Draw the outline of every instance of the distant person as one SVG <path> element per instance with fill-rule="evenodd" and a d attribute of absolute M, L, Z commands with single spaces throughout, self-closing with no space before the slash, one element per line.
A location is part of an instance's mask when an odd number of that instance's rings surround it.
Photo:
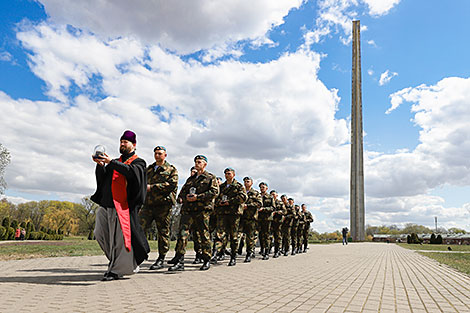
<path fill-rule="evenodd" d="M 129 275 L 138 271 L 138 266 L 147 259 L 150 249 L 138 216 L 138 211 L 145 201 L 147 188 L 146 167 L 146 162 L 135 154 L 136 144 L 136 133 L 126 130 L 120 139 L 120 158 L 114 160 L 105 153 L 93 156 L 93 161 L 97 163 L 95 171 L 97 183 L 97 189 L 91 200 L 100 205 L 96 214 L 96 220 L 94 232 L 96 239 L 109 261 L 108 268 L 103 278 L 104 281 L 116 280 L 125 275 Z"/>
<path fill-rule="evenodd" d="M 342 229 L 343 245 L 347 244 L 346 245 L 348 244 L 347 238 L 347 235 L 349 231 L 347 227 L 345 227 Z"/>
<path fill-rule="evenodd" d="M 22 227 L 20 234 L 20 240 L 25 240 L 26 234 L 26 230 L 23 228 Z"/>
<path fill-rule="evenodd" d="M 15 240 L 20 240 L 21 229 L 18 227 L 15 232 Z"/>

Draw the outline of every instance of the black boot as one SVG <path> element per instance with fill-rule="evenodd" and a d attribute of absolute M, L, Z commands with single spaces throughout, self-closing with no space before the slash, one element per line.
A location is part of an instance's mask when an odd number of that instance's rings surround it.
<path fill-rule="evenodd" d="M 181 254 L 180 256 L 177 252 L 174 257 L 170 260 L 166 262 L 169 264 L 173 264 L 173 265 L 177 263 L 179 258 L 180 258 Z"/>
<path fill-rule="evenodd" d="M 262 260 L 268 260 L 269 258 L 269 249 L 265 249 L 264 252 Z"/>
<path fill-rule="evenodd" d="M 208 270 L 210 267 L 210 262 L 211 264 L 209 256 L 203 255 L 202 258 L 203 264 L 200 268 L 200 270 Z"/>
<path fill-rule="evenodd" d="M 223 261 L 225 258 L 225 253 L 223 250 L 217 254 L 217 261 Z"/>
<path fill-rule="evenodd" d="M 246 257 L 244 261 L 246 263 L 247 263 L 251 262 L 251 258 L 253 254 L 252 252 L 248 251 L 247 252 Z"/>
<path fill-rule="evenodd" d="M 289 250 L 287 249 L 286 251 L 285 249 L 284 256 L 288 256 L 289 254 Z"/>
<path fill-rule="evenodd" d="M 242 255 L 243 251 L 243 249 L 244 245 L 243 240 L 241 240 L 238 247 L 237 253 L 238 255 Z"/>
<path fill-rule="evenodd" d="M 149 269 L 151 270 L 155 270 L 162 269 L 164 267 L 164 263 L 165 255 L 161 255 L 157 258 L 156 262 L 152 265 L 151 265 Z"/>
<path fill-rule="evenodd" d="M 295 249 L 296 250 L 295 246 L 294 245 L 292 248 L 292 250 L 291 255 L 295 255 L 296 253 Z"/>
<path fill-rule="evenodd" d="M 278 258 L 279 257 L 279 253 L 278 249 L 275 249 L 274 253 L 273 258 Z"/>
<path fill-rule="evenodd" d="M 197 253 L 196 252 L 195 260 L 191 263 L 194 264 L 199 264 L 203 263 L 202 257 L 201 254 Z"/>
<path fill-rule="evenodd" d="M 236 255 L 234 252 L 231 256 L 231 258 L 228 264 L 228 266 L 235 266 L 236 264 Z"/>
<path fill-rule="evenodd" d="M 178 254 L 179 257 L 177 263 L 172 266 L 167 270 L 169 271 L 184 271 L 184 255 L 180 254 Z"/>

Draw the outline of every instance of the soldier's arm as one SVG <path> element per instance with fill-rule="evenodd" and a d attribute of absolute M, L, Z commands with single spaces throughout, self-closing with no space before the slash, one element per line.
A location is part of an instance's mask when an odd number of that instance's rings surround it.
<path fill-rule="evenodd" d="M 167 181 L 160 183 L 153 184 L 151 185 L 151 189 L 152 191 L 156 191 L 158 192 L 166 195 L 171 193 L 176 187 L 177 189 L 178 179 L 178 173 L 176 169 L 177 168 L 173 168 L 169 177 Z"/>
<path fill-rule="evenodd" d="M 245 203 L 248 197 L 243 186 L 241 186 L 241 185 L 237 187 L 237 191 L 235 196 L 229 199 L 229 204 L 238 205 Z"/>
<path fill-rule="evenodd" d="M 268 206 L 263 207 L 263 210 L 270 213 L 274 211 L 275 209 L 274 205 L 274 201 L 271 197 L 271 204 Z"/>
<path fill-rule="evenodd" d="M 197 199 L 203 201 L 211 200 L 215 198 L 219 193 L 219 188 L 216 177 L 215 176 L 211 178 L 211 182 L 208 190 L 197 195 Z"/>

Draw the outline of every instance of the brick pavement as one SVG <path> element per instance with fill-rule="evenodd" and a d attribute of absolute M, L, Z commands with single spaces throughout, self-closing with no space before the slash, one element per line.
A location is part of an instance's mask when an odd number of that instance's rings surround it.
<path fill-rule="evenodd" d="M 150 261 L 143 264 L 141 272 L 126 279 L 110 282 L 99 282 L 108 262 L 103 256 L 87 257 L 68 257 L 5 261 L 0 261 L 0 312 L 183 312 L 400 312 L 470 312 L 470 277 L 444 266 L 413 251 L 404 249 L 393 244 L 377 243 L 356 243 L 343 246 L 339 244 L 329 245 L 311 245 L 308 253 L 264 261 L 258 257 L 248 264 L 243 263 L 243 257 L 239 257 L 236 267 L 227 267 L 227 261 L 204 272 L 198 270 L 200 265 L 191 265 L 191 255 L 186 260 L 186 272 L 170 273 L 166 269 L 154 272 L 149 271 Z M 153 262 L 156 255 L 151 255 Z"/>

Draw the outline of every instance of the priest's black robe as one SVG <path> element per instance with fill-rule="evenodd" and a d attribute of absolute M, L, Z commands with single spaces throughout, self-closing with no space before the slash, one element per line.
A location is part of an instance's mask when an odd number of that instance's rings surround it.
<path fill-rule="evenodd" d="M 138 266 L 144 261 L 148 259 L 148 254 L 150 251 L 149 245 L 144 232 L 141 226 L 138 212 L 145 200 L 147 189 L 146 164 L 145 159 L 137 158 L 129 165 L 122 163 L 135 154 L 133 152 L 130 154 L 121 155 L 122 162 L 117 159 L 113 159 L 110 163 L 105 166 L 100 166 L 98 163 L 95 170 L 97 185 L 97 191 L 91 196 L 91 200 L 105 208 L 111 208 L 115 207 L 114 205 L 111 186 L 112 182 L 113 171 L 115 170 L 124 176 L 127 181 L 127 197 L 129 209 L 131 232 L 131 242 L 135 260 Z"/>

